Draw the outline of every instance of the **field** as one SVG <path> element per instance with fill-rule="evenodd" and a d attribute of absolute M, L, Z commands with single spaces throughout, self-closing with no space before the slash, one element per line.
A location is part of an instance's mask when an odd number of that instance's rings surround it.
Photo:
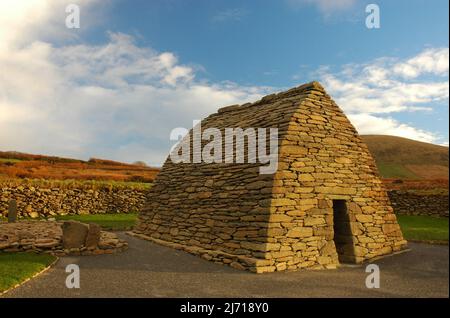
<path fill-rule="evenodd" d="M 127 164 L 108 160 L 96 159 L 91 159 L 88 161 L 56 157 L 26 154 L 14 152 L 0 152 L 0 178 L 38 179 L 55 180 L 89 180 L 106 181 L 129 182 L 143 182 L 148 183 L 153 181 L 159 169 L 145 166 L 141 163 L 133 164 Z"/>

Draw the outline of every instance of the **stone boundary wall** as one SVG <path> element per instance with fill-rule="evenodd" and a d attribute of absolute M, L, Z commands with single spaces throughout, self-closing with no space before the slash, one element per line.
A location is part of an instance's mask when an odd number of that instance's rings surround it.
<path fill-rule="evenodd" d="M 16 183 L 0 183 L 1 190 L 0 197 L 0 216 L 7 217 L 9 199 L 15 199 L 18 204 L 18 216 L 23 217 L 49 217 L 57 215 L 76 214 L 130 213 L 139 212 L 145 202 L 148 189 L 117 187 L 101 187 L 97 188 L 77 186 L 61 187 L 43 185 Z M 434 195 L 417 194 L 404 190 L 389 190 L 388 194 L 396 214 L 407 215 L 422 215 L 440 217 L 449 217 L 449 196 L 440 194 Z"/>
<path fill-rule="evenodd" d="M 396 214 L 407 215 L 419 215 L 439 217 L 449 217 L 449 199 L 448 195 L 436 194 L 435 195 L 431 194 L 426 195 L 422 194 L 416 194 L 410 191 L 392 190 L 388 192 L 390 200 Z"/>
<path fill-rule="evenodd" d="M 129 213 L 136 213 L 141 209 L 146 199 L 147 188 L 134 188 L 106 186 L 96 187 L 85 187 L 81 185 L 58 186 L 54 184 L 44 182 L 41 186 L 35 183 L 31 184 L 19 182 L 0 182 L 1 191 L 0 196 L 0 216 L 6 217 L 8 212 L 8 204 L 11 199 L 16 199 L 18 208 L 18 216 L 35 218 L 42 217 L 51 217 L 56 215 L 79 214 Z"/>

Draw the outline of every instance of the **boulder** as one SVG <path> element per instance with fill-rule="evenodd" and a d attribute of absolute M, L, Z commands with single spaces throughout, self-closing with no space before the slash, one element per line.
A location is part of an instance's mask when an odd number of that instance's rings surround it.
<path fill-rule="evenodd" d="M 83 247 L 86 241 L 87 235 L 89 231 L 89 225 L 85 224 L 75 221 L 65 221 L 62 226 L 63 234 L 63 245 L 64 249 L 79 248 Z"/>
<path fill-rule="evenodd" d="M 86 236 L 85 244 L 84 244 L 86 248 L 90 249 L 97 248 L 98 245 L 100 240 L 101 228 L 98 224 L 90 223 L 88 228 L 88 232 Z"/>

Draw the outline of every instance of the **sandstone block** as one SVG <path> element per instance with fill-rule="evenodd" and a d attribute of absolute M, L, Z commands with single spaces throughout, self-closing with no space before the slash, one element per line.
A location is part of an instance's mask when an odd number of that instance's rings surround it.
<path fill-rule="evenodd" d="M 331 257 L 327 256 L 320 256 L 317 258 L 317 262 L 322 265 L 326 265 L 331 263 L 332 261 Z"/>
<path fill-rule="evenodd" d="M 292 219 L 292 217 L 284 214 L 271 214 L 269 218 L 269 222 L 290 222 Z"/>
<path fill-rule="evenodd" d="M 292 145 L 285 145 L 287 146 L 282 146 L 280 149 L 280 154 L 289 155 L 304 155 L 308 153 L 308 149 L 303 147 Z"/>
<path fill-rule="evenodd" d="M 292 248 L 294 252 L 306 250 L 307 246 L 306 243 L 301 242 L 297 242 L 292 245 Z"/>
<path fill-rule="evenodd" d="M 307 226 L 312 226 L 316 225 L 325 224 L 325 219 L 321 217 L 306 217 L 304 220 L 304 225 Z"/>
<path fill-rule="evenodd" d="M 363 223 L 369 223 L 373 222 L 373 218 L 372 215 L 364 214 L 358 214 L 356 215 L 355 216 L 357 221 Z"/>
<path fill-rule="evenodd" d="M 275 206 L 286 206 L 295 205 L 295 201 L 291 199 L 279 198 L 281 199 L 272 199 L 272 205 Z"/>
<path fill-rule="evenodd" d="M 388 234 L 393 232 L 401 230 L 398 224 L 384 224 L 383 226 L 382 224 L 382 229 L 383 233 Z"/>
<path fill-rule="evenodd" d="M 298 177 L 298 180 L 304 182 L 315 181 L 315 179 L 311 174 L 307 173 L 300 173 Z"/>
<path fill-rule="evenodd" d="M 291 229 L 290 229 L 287 234 L 287 237 L 298 238 L 308 237 L 313 235 L 313 229 L 310 227 L 295 227 Z"/>

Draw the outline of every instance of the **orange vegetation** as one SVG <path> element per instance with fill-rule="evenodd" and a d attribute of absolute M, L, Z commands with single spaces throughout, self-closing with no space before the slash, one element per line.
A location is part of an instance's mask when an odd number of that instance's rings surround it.
<path fill-rule="evenodd" d="M 0 152 L 0 177 L 15 178 L 44 179 L 49 179 L 66 180 L 70 179 L 79 180 L 102 180 L 138 182 L 152 182 L 159 170 L 158 168 L 146 167 L 141 164 L 138 165 L 122 163 L 109 160 L 93 159 L 86 161 L 71 159 L 38 155 L 31 155 L 13 152 Z"/>

